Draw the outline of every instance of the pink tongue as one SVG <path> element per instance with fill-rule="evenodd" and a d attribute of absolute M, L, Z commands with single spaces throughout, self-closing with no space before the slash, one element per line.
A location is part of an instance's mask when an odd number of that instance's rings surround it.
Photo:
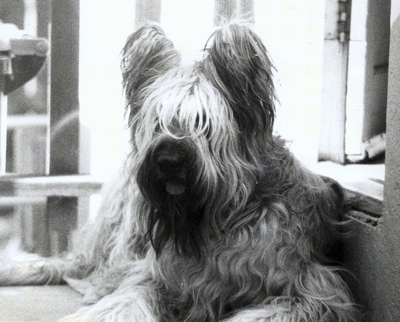
<path fill-rule="evenodd" d="M 169 194 L 174 195 L 180 195 L 184 193 L 186 188 L 184 184 L 180 183 L 172 182 L 173 181 L 170 181 L 166 182 L 166 190 Z"/>

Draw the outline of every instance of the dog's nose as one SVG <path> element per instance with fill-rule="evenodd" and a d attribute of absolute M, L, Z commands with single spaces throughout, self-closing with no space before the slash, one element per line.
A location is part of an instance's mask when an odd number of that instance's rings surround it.
<path fill-rule="evenodd" d="M 183 166 L 185 161 L 185 157 L 182 155 L 178 154 L 174 154 L 170 155 L 171 154 L 164 154 L 166 155 L 162 155 L 158 156 L 157 161 L 156 160 L 158 166 L 161 171 L 166 172 L 175 172 L 180 170 Z"/>

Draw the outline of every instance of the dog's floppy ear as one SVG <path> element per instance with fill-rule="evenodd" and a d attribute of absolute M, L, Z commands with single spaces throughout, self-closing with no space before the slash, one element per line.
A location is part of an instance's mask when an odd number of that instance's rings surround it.
<path fill-rule="evenodd" d="M 208 41 L 206 47 L 206 57 L 204 61 L 204 66 L 205 72 L 216 88 L 223 93 L 231 106 L 235 117 L 238 121 L 241 131 L 248 134 L 260 132 L 271 134 L 275 115 L 275 92 L 272 78 L 273 66 L 266 49 L 261 40 L 251 29 L 248 25 L 242 24 L 231 23 L 215 31 Z"/>
<path fill-rule="evenodd" d="M 173 43 L 166 37 L 164 32 L 160 26 L 154 23 L 149 23 L 141 27 L 128 37 L 127 41 L 122 51 L 122 57 L 121 66 L 124 90 L 126 95 L 127 103 L 131 109 L 130 114 L 134 114 L 141 105 L 140 98 L 140 91 L 150 85 L 155 79 L 180 63 L 180 56 L 174 47 Z"/>

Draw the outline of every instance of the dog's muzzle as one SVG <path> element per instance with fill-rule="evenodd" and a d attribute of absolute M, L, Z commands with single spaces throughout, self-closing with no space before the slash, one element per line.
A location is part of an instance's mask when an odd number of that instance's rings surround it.
<path fill-rule="evenodd" d="M 169 140 L 161 143 L 155 150 L 153 156 L 153 161 L 156 166 L 160 176 L 161 181 L 164 186 L 167 193 L 171 195 L 181 195 L 187 190 L 187 180 L 189 169 L 189 152 L 187 146 L 184 141 L 178 140 Z"/>

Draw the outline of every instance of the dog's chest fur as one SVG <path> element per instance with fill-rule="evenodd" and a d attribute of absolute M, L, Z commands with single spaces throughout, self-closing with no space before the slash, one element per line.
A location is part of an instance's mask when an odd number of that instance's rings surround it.
<path fill-rule="evenodd" d="M 163 296 L 164 304 L 177 320 L 202 321 L 207 317 L 215 315 L 219 318 L 228 313 L 250 304 L 259 304 L 268 297 L 282 295 L 285 291 L 287 277 L 295 272 L 299 268 L 295 265 L 286 265 L 295 254 L 296 244 L 288 243 L 285 235 L 277 232 L 279 225 L 277 216 L 265 216 L 253 225 L 249 225 L 228 233 L 221 233 L 221 237 L 213 242 L 207 253 L 198 258 L 191 258 L 179 256 L 172 248 L 166 247 L 155 264 L 156 279 L 160 284 Z"/>

